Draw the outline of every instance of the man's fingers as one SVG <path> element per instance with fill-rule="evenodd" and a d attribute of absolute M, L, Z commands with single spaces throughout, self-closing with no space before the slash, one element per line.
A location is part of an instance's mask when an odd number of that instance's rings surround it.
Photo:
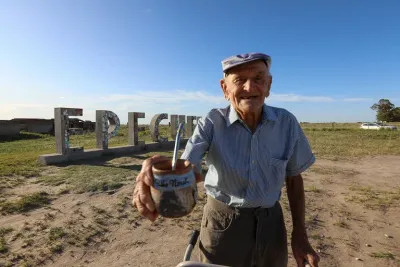
<path fill-rule="evenodd" d="M 307 254 L 307 259 L 308 263 L 312 266 L 310 267 L 318 267 L 318 264 L 320 260 L 318 255 L 316 254 Z"/>
<path fill-rule="evenodd" d="M 150 158 L 147 159 L 143 162 L 141 171 L 147 171 L 151 170 L 151 169 L 154 164 L 155 163 L 166 160 L 170 159 L 169 158 L 164 156 L 159 155 L 155 155 Z"/>
<path fill-rule="evenodd" d="M 158 216 L 158 214 L 155 208 L 155 206 L 151 196 L 150 189 L 150 188 L 141 181 L 138 181 L 134 191 L 133 197 L 133 201 L 134 205 L 138 210 L 139 213 L 143 216 L 152 221 L 154 221 Z"/>
<path fill-rule="evenodd" d="M 154 202 L 151 196 L 151 192 L 150 188 L 153 184 L 153 180 L 152 167 L 155 163 L 163 161 L 168 159 L 166 156 L 156 155 L 147 159 L 143 162 L 141 171 L 136 179 L 136 183 L 133 194 L 133 206 L 137 208 L 139 213 L 143 216 L 152 221 L 155 221 L 158 216 L 158 212 L 156 210 Z"/>
<path fill-rule="evenodd" d="M 139 180 L 136 184 L 134 191 L 133 198 L 134 204 L 139 210 L 139 204 L 140 204 L 144 207 L 151 212 L 155 212 L 155 205 L 153 200 L 151 196 L 151 192 L 150 187 L 146 185 L 143 181 Z"/>
<path fill-rule="evenodd" d="M 319 258 L 318 255 L 314 254 L 306 254 L 308 255 L 304 255 L 304 257 L 295 257 L 296 262 L 298 267 L 318 267 Z"/>
<path fill-rule="evenodd" d="M 136 204 L 138 210 L 140 214 L 148 219 L 153 222 L 157 218 L 157 214 L 156 212 L 152 212 L 146 208 L 144 204 L 139 201 L 137 201 Z"/>
<path fill-rule="evenodd" d="M 143 203 L 150 212 L 156 211 L 155 210 L 155 205 L 151 195 L 150 187 L 145 184 L 142 182 L 141 181 L 138 185 L 138 192 L 139 202 Z"/>
<path fill-rule="evenodd" d="M 156 163 L 163 161 L 168 160 L 168 158 L 164 156 L 156 155 L 146 160 L 145 160 L 142 166 L 142 168 L 141 172 L 137 178 L 137 180 L 142 180 L 146 185 L 151 186 L 153 185 L 153 179 L 152 166 Z"/>
<path fill-rule="evenodd" d="M 138 208 L 137 203 L 139 201 L 138 192 L 138 186 L 137 183 L 134 189 L 133 196 L 132 200 L 133 204 L 134 207 Z"/>

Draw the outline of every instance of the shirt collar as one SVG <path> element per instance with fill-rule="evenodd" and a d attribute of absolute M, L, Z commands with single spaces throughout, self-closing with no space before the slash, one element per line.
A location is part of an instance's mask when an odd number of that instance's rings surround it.
<path fill-rule="evenodd" d="M 275 121 L 277 120 L 277 116 L 272 108 L 265 104 L 263 105 L 262 116 L 262 123 L 263 123 L 269 120 L 271 121 Z M 238 114 L 234 108 L 232 104 L 229 106 L 228 106 L 226 119 L 228 128 L 231 124 L 232 124 L 238 120 L 241 120 Z"/>

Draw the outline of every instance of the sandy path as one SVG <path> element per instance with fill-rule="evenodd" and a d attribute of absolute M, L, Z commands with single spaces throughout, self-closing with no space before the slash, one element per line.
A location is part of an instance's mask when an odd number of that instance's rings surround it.
<path fill-rule="evenodd" d="M 113 194 L 67 194 L 56 196 L 50 208 L 44 208 L 33 211 L 26 215 L 1 215 L 0 225 L 13 227 L 15 231 L 5 236 L 11 251 L 16 255 L 20 254 L 33 261 L 42 262 L 42 266 L 95 266 L 99 267 L 120 266 L 176 266 L 182 259 L 191 230 L 199 228 L 204 201 L 203 197 L 191 216 L 176 220 L 160 219 L 153 224 L 141 218 L 131 206 L 131 199 L 132 184 L 123 187 Z M 321 257 L 321 266 L 400 266 L 400 156 L 381 156 L 349 161 L 337 161 L 319 160 L 313 168 L 304 174 L 306 191 L 308 233 L 313 246 L 318 250 Z M 62 227 L 67 234 L 59 240 L 63 245 L 63 251 L 59 253 L 49 253 L 50 245 L 47 237 L 51 227 Z M 281 201 L 285 211 L 285 218 L 289 235 L 291 230 L 291 220 L 285 195 Z M 29 184 L 14 190 L 19 192 L 30 191 Z M 10 261 L 10 255 L 0 255 L 0 262 Z M 32 239 L 33 243 L 23 247 L 27 239 Z M 192 258 L 197 259 L 197 247 Z M 295 266 L 290 254 L 290 266 Z"/>

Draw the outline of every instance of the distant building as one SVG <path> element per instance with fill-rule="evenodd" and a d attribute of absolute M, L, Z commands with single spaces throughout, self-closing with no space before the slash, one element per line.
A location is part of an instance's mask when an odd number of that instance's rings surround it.
<path fill-rule="evenodd" d="M 0 136 L 7 136 L 18 135 L 20 132 L 20 123 L 7 120 L 0 120 Z"/>
<path fill-rule="evenodd" d="M 11 120 L 0 120 L 0 135 L 15 135 L 20 133 L 20 131 L 24 131 L 28 132 L 54 135 L 54 119 L 27 118 L 15 118 Z M 81 134 L 85 132 L 95 132 L 95 122 L 87 120 L 84 121 L 76 118 L 69 118 L 69 126 L 71 134 Z"/>

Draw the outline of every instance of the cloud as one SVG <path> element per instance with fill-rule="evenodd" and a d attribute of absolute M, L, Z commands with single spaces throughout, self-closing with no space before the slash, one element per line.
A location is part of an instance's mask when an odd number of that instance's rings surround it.
<path fill-rule="evenodd" d="M 25 118 L 29 117 L 30 118 L 49 118 L 53 117 L 54 111 L 55 106 L 51 106 L 46 104 L 26 103 L 9 103 L 5 104 L 0 104 L 0 120 L 6 119 L 19 118 L 23 117 Z"/>
<path fill-rule="evenodd" d="M 45 116 L 49 117 L 53 116 L 53 111 L 55 107 L 84 108 L 84 115 L 94 113 L 96 109 L 108 109 L 123 113 L 130 111 L 136 111 L 154 113 L 166 111 L 171 112 L 197 112 L 194 110 L 205 110 L 214 107 L 222 107 L 228 105 L 228 101 L 224 99 L 222 93 L 212 94 L 202 91 L 178 90 L 172 91 L 149 91 L 145 92 L 141 91 L 128 94 L 107 94 L 96 97 L 89 95 L 84 95 L 64 97 L 53 95 L 48 95 L 40 99 L 41 103 L 38 103 L 38 99 L 34 100 L 30 103 L 4 103 L 0 105 L 0 115 L 8 117 L 24 114 L 32 116 Z M 333 98 L 324 96 L 306 96 L 295 94 L 279 94 L 271 93 L 267 100 L 269 102 L 330 102 L 335 100 Z"/>
<path fill-rule="evenodd" d="M 175 90 L 176 91 L 166 92 L 164 91 L 138 92 L 131 94 L 112 94 L 100 97 L 99 100 L 101 102 L 117 102 L 132 101 L 143 104 L 143 103 L 155 105 L 160 104 L 177 104 L 189 101 L 204 102 L 212 104 L 220 104 L 226 101 L 222 95 L 212 95 L 208 93 L 199 91 L 195 91 Z"/>
<path fill-rule="evenodd" d="M 325 96 L 306 96 L 295 94 L 279 94 L 271 93 L 267 101 L 276 102 L 331 102 L 335 101 L 333 98 Z"/>
<path fill-rule="evenodd" d="M 5 112 L 9 112 L 14 110 L 23 109 L 44 109 L 49 108 L 49 105 L 32 103 L 17 103 L 15 104 L 1 104 L 0 107 L 0 111 L 1 113 Z"/>
<path fill-rule="evenodd" d="M 346 98 L 344 99 L 343 100 L 343 101 L 348 102 L 369 102 L 374 100 L 371 98 Z"/>
<path fill-rule="evenodd" d="M 127 121 L 128 112 L 146 112 L 146 117 L 141 122 L 148 123 L 154 114 L 161 113 L 201 116 L 205 114 L 212 108 L 224 107 L 228 105 L 228 101 L 224 99 L 222 92 L 211 93 L 199 90 L 181 90 L 161 91 L 139 91 L 128 94 L 105 94 L 96 96 L 89 94 L 71 95 L 61 98 L 60 95 L 52 94 L 48 94 L 35 99 L 31 98 L 30 102 L 25 101 L 21 103 L 10 101 L 0 103 L 0 119 L 9 119 L 17 117 L 50 118 L 54 117 L 54 107 L 83 108 L 83 119 L 95 120 L 95 114 L 96 110 L 109 110 L 113 111 L 120 117 L 121 121 Z M 285 102 L 290 103 L 296 102 L 301 103 L 323 103 L 337 101 L 343 101 L 343 99 L 337 99 L 327 96 L 318 96 L 294 94 L 280 94 L 272 93 L 267 99 L 268 104 L 276 102 L 281 103 Z M 347 102 L 356 101 L 355 97 L 354 99 L 346 98 Z M 362 101 L 359 97 L 357 100 Z"/>
<path fill-rule="evenodd" d="M 188 101 L 200 102 L 219 105 L 220 104 L 227 103 L 222 94 L 213 95 L 206 92 L 200 91 L 175 90 L 170 92 L 161 91 L 159 92 L 154 91 L 150 92 L 138 92 L 131 94 L 112 94 L 100 97 L 98 101 L 105 102 L 112 102 L 133 101 L 141 103 L 162 104 L 176 104 Z M 295 94 L 279 94 L 271 93 L 267 100 L 274 102 L 330 102 L 335 101 L 333 98 L 325 96 L 306 96 Z"/>

